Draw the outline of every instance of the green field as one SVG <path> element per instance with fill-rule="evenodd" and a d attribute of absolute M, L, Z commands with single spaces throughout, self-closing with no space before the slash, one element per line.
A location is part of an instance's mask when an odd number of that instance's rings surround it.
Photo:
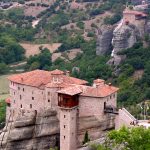
<path fill-rule="evenodd" d="M 0 76 L 0 99 L 4 99 L 8 97 L 9 93 L 8 95 L 9 91 L 8 84 L 8 80 L 7 79 L 8 75 L 4 75 Z"/>

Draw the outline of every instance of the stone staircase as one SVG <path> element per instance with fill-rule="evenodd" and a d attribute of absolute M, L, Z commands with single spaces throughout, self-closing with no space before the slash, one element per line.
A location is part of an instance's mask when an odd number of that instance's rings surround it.
<path fill-rule="evenodd" d="M 137 119 L 132 115 L 124 108 L 120 109 L 119 108 L 119 113 L 117 117 L 116 118 L 116 123 L 115 123 L 116 125 L 116 129 L 119 129 L 121 126 L 125 126 L 129 127 L 133 125 L 136 125 Z"/>

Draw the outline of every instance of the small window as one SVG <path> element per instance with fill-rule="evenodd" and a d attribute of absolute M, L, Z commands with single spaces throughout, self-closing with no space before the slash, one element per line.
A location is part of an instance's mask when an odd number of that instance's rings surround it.
<path fill-rule="evenodd" d="M 115 94 L 113 96 L 115 99 Z"/>
<path fill-rule="evenodd" d="M 50 100 L 47 101 L 50 102 Z"/>
<path fill-rule="evenodd" d="M 66 115 L 64 115 L 64 118 L 66 118 Z"/>
<path fill-rule="evenodd" d="M 22 104 L 20 106 L 22 109 Z"/>
<path fill-rule="evenodd" d="M 64 138 L 65 140 L 65 135 Z"/>
<path fill-rule="evenodd" d="M 50 92 L 48 92 L 48 95 L 50 95 Z"/>
<path fill-rule="evenodd" d="M 20 94 L 20 99 L 21 101 L 22 97 Z"/>
<path fill-rule="evenodd" d="M 24 87 L 23 90 L 24 92 Z"/>
<path fill-rule="evenodd" d="M 34 94 L 34 91 L 32 91 L 32 94 Z"/>
<path fill-rule="evenodd" d="M 20 90 L 20 87 L 18 87 L 18 90 Z"/>
<path fill-rule="evenodd" d="M 112 97 L 113 96 L 110 96 L 110 100 Z"/>
<path fill-rule="evenodd" d="M 34 97 L 32 97 L 32 100 L 34 100 Z"/>
<path fill-rule="evenodd" d="M 66 128 L 65 124 L 64 127 L 65 128 Z"/>
<path fill-rule="evenodd" d="M 32 104 L 30 104 L 30 108 L 32 108 Z"/>

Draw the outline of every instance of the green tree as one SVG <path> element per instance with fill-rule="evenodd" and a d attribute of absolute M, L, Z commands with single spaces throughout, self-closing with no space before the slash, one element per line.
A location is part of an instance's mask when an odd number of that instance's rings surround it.
<path fill-rule="evenodd" d="M 4 100 L 0 100 L 0 128 L 3 127 L 1 123 L 5 122 L 6 108 L 6 104 Z"/>
<path fill-rule="evenodd" d="M 0 63 L 0 74 L 4 74 L 8 72 L 9 68 L 8 67 L 5 63 Z"/>
<path fill-rule="evenodd" d="M 98 147 L 93 147 L 92 146 L 93 150 L 111 150 L 115 149 L 128 150 L 149 150 L 150 148 L 150 127 L 149 129 L 143 128 L 145 127 L 141 127 L 129 128 L 123 127 L 119 130 L 115 130 L 108 133 L 107 137 L 108 139 L 107 143 L 102 144 L 101 147 L 105 148 L 103 149 L 98 149 Z M 108 144 L 109 142 L 109 146 Z"/>
<path fill-rule="evenodd" d="M 87 130 L 84 136 L 84 139 L 82 143 L 84 144 L 90 141 L 89 134 L 88 136 L 88 132 Z"/>

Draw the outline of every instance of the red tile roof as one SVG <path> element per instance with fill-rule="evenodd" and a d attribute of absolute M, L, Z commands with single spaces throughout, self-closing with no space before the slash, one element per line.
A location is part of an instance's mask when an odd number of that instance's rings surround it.
<path fill-rule="evenodd" d="M 9 98 L 5 99 L 5 101 L 8 105 L 9 104 L 11 103 L 11 100 L 12 99 Z"/>
<path fill-rule="evenodd" d="M 118 91 L 120 89 L 113 86 L 110 86 L 105 84 L 104 86 L 100 87 L 95 87 L 97 88 L 91 87 L 89 87 L 83 90 L 83 93 L 81 95 L 85 96 L 94 97 L 105 97 L 110 95 Z"/>
<path fill-rule="evenodd" d="M 75 86 L 73 86 L 71 87 L 65 88 L 61 90 L 60 90 L 57 92 L 61 94 L 72 95 L 70 96 L 76 95 L 82 93 L 82 91 L 79 87 Z"/>
<path fill-rule="evenodd" d="M 95 82 L 93 83 L 101 83 L 106 81 L 102 79 L 97 79 L 93 81 Z"/>
<path fill-rule="evenodd" d="M 50 72 L 52 73 L 50 74 L 55 75 L 64 75 L 64 72 L 60 70 L 57 69 Z"/>
<path fill-rule="evenodd" d="M 10 80 L 10 81 L 21 84 L 31 86 L 40 88 L 41 87 L 46 86 L 48 87 L 52 85 L 50 84 L 48 84 L 53 82 L 53 77 L 58 75 L 58 79 L 62 80 L 61 81 L 60 83 L 71 84 L 78 84 L 80 85 L 89 83 L 87 81 L 79 79 L 64 75 L 64 72 L 59 70 L 49 71 L 37 70 L 33 70 L 35 71 L 32 71 L 24 73 L 13 75 L 7 78 Z M 54 83 L 56 83 L 55 81 Z"/>
<path fill-rule="evenodd" d="M 94 87 L 82 85 L 72 85 L 72 87 L 66 88 L 62 90 L 58 91 L 58 93 L 60 93 L 70 95 L 72 94 L 73 95 L 79 94 L 83 96 L 94 97 L 105 97 L 110 95 L 118 91 L 120 89 L 113 86 L 110 86 L 105 84 L 104 86 L 100 87 Z"/>

